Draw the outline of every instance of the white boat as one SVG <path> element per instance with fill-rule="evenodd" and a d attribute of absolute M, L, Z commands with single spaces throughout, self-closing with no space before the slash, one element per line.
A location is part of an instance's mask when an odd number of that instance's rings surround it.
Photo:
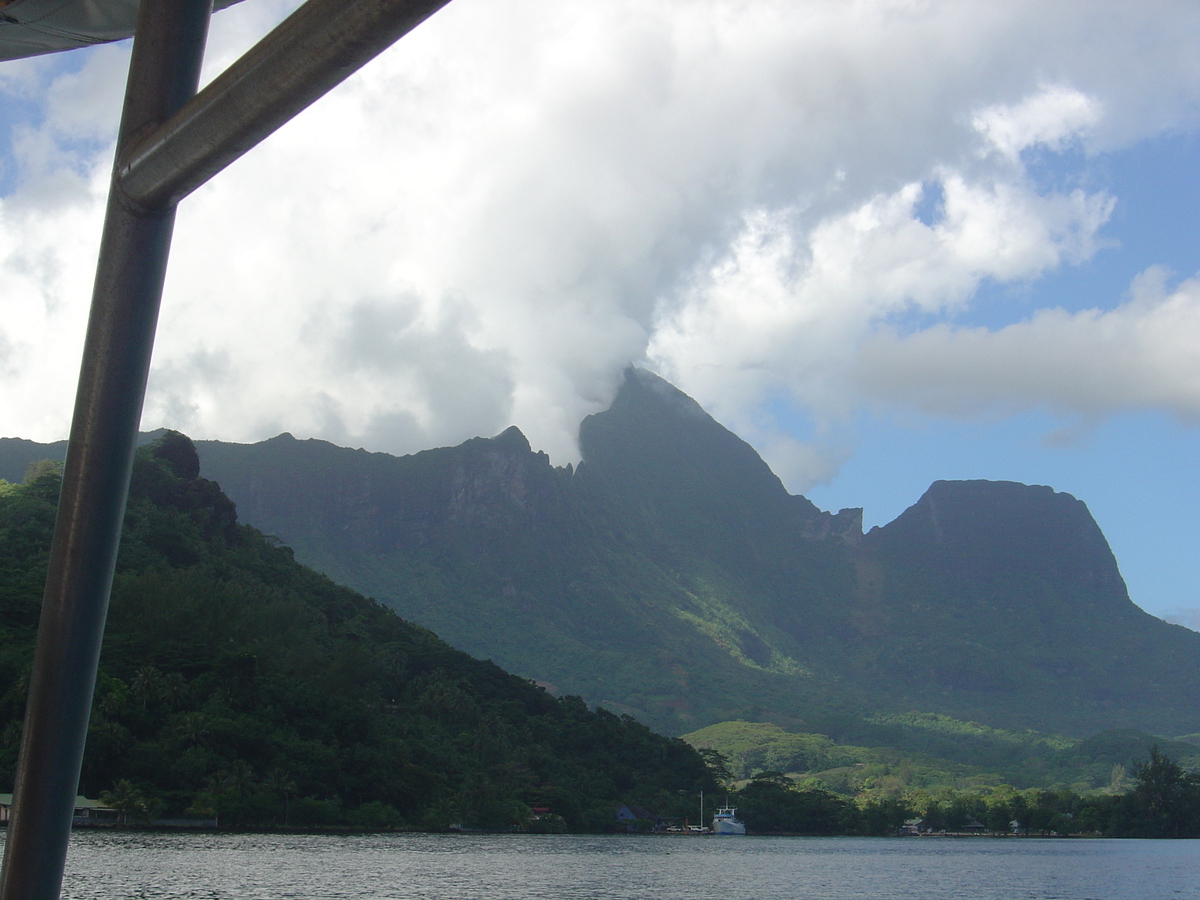
<path fill-rule="evenodd" d="M 746 834 L 745 824 L 736 818 L 736 808 L 722 807 L 715 812 L 712 824 L 712 833 L 719 835 L 742 835 Z"/>

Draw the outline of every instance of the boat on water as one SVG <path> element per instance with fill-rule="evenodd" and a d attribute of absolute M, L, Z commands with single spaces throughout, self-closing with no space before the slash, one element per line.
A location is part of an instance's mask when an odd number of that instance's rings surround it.
<path fill-rule="evenodd" d="M 712 825 L 712 833 L 719 835 L 742 835 L 746 834 L 745 824 L 736 818 L 736 808 L 726 807 L 720 807 L 714 815 Z"/>

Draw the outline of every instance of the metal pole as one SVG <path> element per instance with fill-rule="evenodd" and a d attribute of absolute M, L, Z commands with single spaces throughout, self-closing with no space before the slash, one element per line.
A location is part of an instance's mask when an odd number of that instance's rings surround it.
<path fill-rule="evenodd" d="M 176 203 L 445 5 L 447 0 L 309 0 L 155 131 L 146 135 L 119 158 L 118 175 L 123 190 L 132 201 L 148 206 Z"/>
<path fill-rule="evenodd" d="M 136 435 L 141 413 L 174 218 L 173 205 L 153 211 L 130 203 L 118 189 L 116 167 L 108 204 L 37 641 L 0 886 L 0 900 L 53 900 L 59 896 Z M 141 0 L 118 142 L 117 158 L 140 137 L 163 122 L 195 94 L 211 8 L 211 0 Z"/>

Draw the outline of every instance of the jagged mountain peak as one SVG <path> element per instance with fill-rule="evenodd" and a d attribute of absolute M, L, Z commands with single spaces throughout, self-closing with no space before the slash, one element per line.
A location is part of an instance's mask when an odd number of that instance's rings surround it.
<path fill-rule="evenodd" d="M 1130 600 L 1116 560 L 1084 502 L 1046 486 L 1000 481 L 936 481 L 917 502 L 888 525 L 873 529 L 863 540 L 864 557 L 892 572 L 889 593 L 893 627 L 915 633 L 937 631 L 944 646 L 975 647 L 953 659 L 943 649 L 924 660 L 937 681 L 954 686 L 989 683 L 991 691 L 1019 696 L 1008 675 L 989 680 L 978 673 L 995 670 L 1005 656 L 1027 655 L 1027 669 L 1053 673 L 1053 679 L 1076 682 L 1079 693 L 1111 697 L 1121 690 L 1087 672 L 1098 645 L 1110 644 L 1110 656 L 1146 642 L 1178 640 Z M 1196 678 L 1196 659 L 1193 655 L 1187 678 Z M 1165 662 L 1161 659 L 1142 663 L 1148 668 Z"/>
<path fill-rule="evenodd" d="M 641 400 L 649 400 L 670 409 L 673 413 L 683 417 L 707 421 L 714 421 L 710 415 L 691 397 L 660 376 L 641 367 L 631 366 L 626 369 L 624 380 L 612 407 Z"/>
<path fill-rule="evenodd" d="M 1084 502 L 1046 486 L 1003 481 L 966 480 L 935 482 L 918 501 L 888 525 L 871 531 L 867 545 L 902 548 L 910 558 L 924 558 L 931 565 L 998 572 L 1021 572 L 1040 567 L 1087 584 L 1096 595 L 1128 606 L 1126 589 L 1110 547 Z"/>
<path fill-rule="evenodd" d="M 696 401 L 657 375 L 631 366 L 609 410 L 586 417 L 580 427 L 580 446 L 587 476 L 604 481 L 610 490 L 625 494 L 646 508 L 651 500 L 670 515 L 729 516 L 748 522 L 769 521 L 776 525 L 781 516 L 798 524 L 822 515 L 806 498 L 791 495 L 752 446 L 711 417 Z"/>
<path fill-rule="evenodd" d="M 517 426 L 512 425 L 491 439 L 496 448 L 519 452 L 531 453 L 532 449 L 528 439 Z"/>

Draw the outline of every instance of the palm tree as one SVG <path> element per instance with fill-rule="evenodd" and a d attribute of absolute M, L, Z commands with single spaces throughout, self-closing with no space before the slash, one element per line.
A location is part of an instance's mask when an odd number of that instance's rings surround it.
<path fill-rule="evenodd" d="M 245 760 L 238 759 L 233 763 L 228 773 L 228 781 L 230 792 L 237 796 L 249 793 L 254 783 L 254 775 L 252 767 Z"/>
<path fill-rule="evenodd" d="M 209 733 L 210 720 L 203 712 L 193 711 L 184 714 L 179 717 L 174 726 L 175 732 L 188 746 L 202 744 Z"/>
<path fill-rule="evenodd" d="M 297 785 L 290 777 L 288 772 L 284 769 L 277 767 L 268 772 L 262 786 L 263 790 L 281 797 L 285 805 L 285 817 L 284 826 L 288 827 L 288 803 L 290 796 L 296 795 Z"/>
<path fill-rule="evenodd" d="M 186 696 L 189 682 L 178 672 L 171 672 L 163 678 L 160 685 L 161 698 L 173 709 L 179 706 Z"/>
<path fill-rule="evenodd" d="M 206 788 L 202 795 L 198 795 L 194 808 L 198 810 L 211 810 L 214 818 L 214 824 L 219 827 L 219 808 L 221 800 L 235 791 L 235 784 L 229 773 L 221 770 L 207 777 L 205 782 Z M 209 801 L 211 805 L 205 806 L 203 801 Z"/>
<path fill-rule="evenodd" d="M 160 817 L 165 809 L 166 805 L 164 801 L 158 797 L 153 797 L 143 801 L 140 810 L 144 818 L 147 825 L 153 825 L 156 819 Z"/>
<path fill-rule="evenodd" d="M 138 670 L 131 685 L 132 692 L 140 701 L 141 706 L 145 708 L 150 702 L 157 701 L 161 696 L 163 677 L 161 672 L 153 666 L 144 666 Z"/>
<path fill-rule="evenodd" d="M 120 779 L 115 783 L 112 791 L 101 791 L 100 799 L 110 807 L 118 811 L 120 824 L 127 824 L 128 812 L 143 810 L 145 802 L 143 796 L 133 783 L 126 779 Z"/>
<path fill-rule="evenodd" d="M 223 796 L 234 792 L 234 783 L 227 771 L 223 770 L 219 770 L 206 778 L 205 782 L 207 790 L 213 794 L 219 796 Z"/>
<path fill-rule="evenodd" d="M 127 696 L 122 692 L 114 690 L 109 690 L 97 703 L 97 708 L 104 716 L 112 718 L 119 714 L 125 706 Z"/>

